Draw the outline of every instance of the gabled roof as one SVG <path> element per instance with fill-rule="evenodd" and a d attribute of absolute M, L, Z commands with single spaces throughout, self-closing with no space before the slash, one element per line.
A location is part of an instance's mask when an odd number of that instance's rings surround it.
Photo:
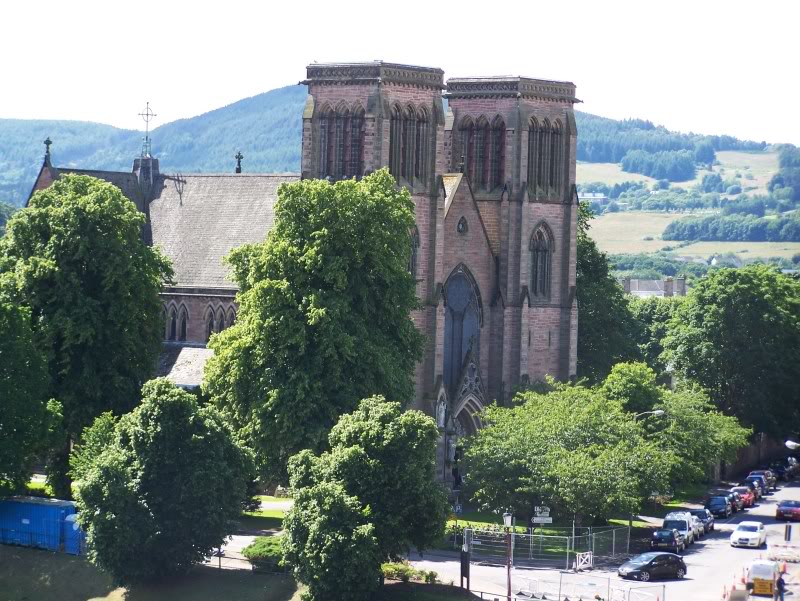
<path fill-rule="evenodd" d="M 152 190 L 149 211 L 153 245 L 158 247 L 172 261 L 175 287 L 234 288 L 234 284 L 228 277 L 228 269 L 223 263 L 224 257 L 234 248 L 244 244 L 262 242 L 274 224 L 274 206 L 281 183 L 299 181 L 300 175 L 210 174 L 192 174 L 188 175 L 159 175 Z"/>
<path fill-rule="evenodd" d="M 141 209 L 143 205 L 142 191 L 136 175 L 131 172 L 122 172 L 97 170 L 77 169 L 61 167 L 57 167 L 57 171 L 59 175 L 70 174 L 87 175 L 105 181 L 114 185 L 120 189 L 125 196 Z"/>

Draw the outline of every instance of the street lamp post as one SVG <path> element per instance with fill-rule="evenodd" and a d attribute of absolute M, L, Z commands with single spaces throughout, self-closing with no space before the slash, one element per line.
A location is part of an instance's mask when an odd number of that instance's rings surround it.
<path fill-rule="evenodd" d="M 512 513 L 505 512 L 503 516 L 506 538 L 506 551 L 507 555 L 506 559 L 507 575 L 507 601 L 511 601 L 512 590 L 511 583 L 511 552 L 512 550 L 511 545 L 512 537 L 511 539 Z"/>
<path fill-rule="evenodd" d="M 646 415 L 650 415 L 659 416 L 664 415 L 665 411 L 660 409 L 656 410 L 642 412 L 634 415 L 634 420 L 635 420 L 642 416 Z"/>

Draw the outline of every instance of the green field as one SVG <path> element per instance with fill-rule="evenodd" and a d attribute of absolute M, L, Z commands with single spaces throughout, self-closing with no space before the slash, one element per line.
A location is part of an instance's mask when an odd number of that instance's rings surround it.
<path fill-rule="evenodd" d="M 666 246 L 676 247 L 677 241 L 665 241 L 660 239 L 661 233 L 670 222 L 688 215 L 676 213 L 633 211 L 602 214 L 591 221 L 590 234 L 601 250 L 610 254 L 649 253 L 660 250 Z M 757 258 L 780 257 L 788 259 L 800 252 L 800 242 L 697 242 L 674 250 L 670 253 L 676 256 L 708 259 L 713 254 L 734 253 L 744 260 Z M 643 240 L 650 236 L 653 240 Z"/>
<path fill-rule="evenodd" d="M 723 179 L 735 177 L 737 171 L 741 176 L 740 180 L 743 190 L 752 193 L 767 193 L 766 185 L 778 169 L 778 156 L 776 152 L 719 151 L 716 156 L 720 164 L 713 167 L 713 171 L 720 174 Z M 642 181 L 652 184 L 656 180 L 639 174 L 623 172 L 618 163 L 597 163 L 577 162 L 577 183 L 603 182 L 610 185 L 627 181 Z M 699 183 L 709 171 L 698 169 L 695 179 L 685 182 L 679 182 L 672 184 L 685 188 L 690 188 Z M 748 173 L 752 175 L 753 179 L 745 179 Z M 746 190 L 752 186 L 753 190 Z"/>

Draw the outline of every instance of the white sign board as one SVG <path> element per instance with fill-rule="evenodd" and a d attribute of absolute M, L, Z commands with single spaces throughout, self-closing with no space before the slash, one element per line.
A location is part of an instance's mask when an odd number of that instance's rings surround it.
<path fill-rule="evenodd" d="M 554 518 L 550 517 L 536 516 L 538 517 L 533 517 L 531 521 L 535 524 L 549 524 L 553 523 L 553 519 Z"/>
<path fill-rule="evenodd" d="M 537 515 L 549 515 L 551 509 L 547 506 L 536 506 L 534 509 L 534 513 Z"/>

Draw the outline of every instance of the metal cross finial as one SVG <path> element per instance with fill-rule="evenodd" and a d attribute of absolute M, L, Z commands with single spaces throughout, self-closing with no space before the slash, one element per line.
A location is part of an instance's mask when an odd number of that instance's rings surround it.
<path fill-rule="evenodd" d="M 238 174 L 241 173 L 241 161 L 244 157 L 241 152 L 240 149 L 234 157 L 237 161 L 236 170 L 234 171 Z"/>
<path fill-rule="evenodd" d="M 43 142 L 46 147 L 46 155 L 50 156 L 50 147 L 52 144 L 52 142 L 48 136 L 44 142 Z"/>
<path fill-rule="evenodd" d="M 157 115 L 152 110 L 147 101 L 146 107 L 142 112 L 138 114 L 144 121 L 146 125 L 146 134 L 143 141 L 142 156 L 150 156 L 151 146 L 151 142 L 149 136 L 149 124 Z"/>

